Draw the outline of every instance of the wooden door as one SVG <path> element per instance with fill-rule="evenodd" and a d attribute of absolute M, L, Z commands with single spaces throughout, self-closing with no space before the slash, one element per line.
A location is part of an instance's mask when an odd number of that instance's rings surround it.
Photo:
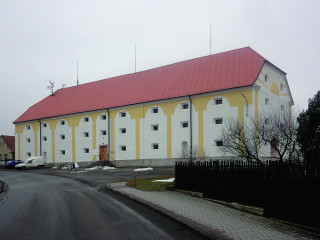
<path fill-rule="evenodd" d="M 100 146 L 100 152 L 99 157 L 100 159 L 98 160 L 103 161 L 108 161 L 107 148 L 107 146 Z"/>

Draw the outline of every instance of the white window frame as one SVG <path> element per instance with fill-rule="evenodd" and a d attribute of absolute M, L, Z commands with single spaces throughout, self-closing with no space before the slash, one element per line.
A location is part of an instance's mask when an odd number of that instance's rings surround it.
<path fill-rule="evenodd" d="M 120 128 L 119 130 L 120 134 L 126 134 L 127 132 L 126 128 Z"/>
<path fill-rule="evenodd" d="M 86 138 L 88 138 L 90 136 L 89 132 L 83 132 L 83 136 Z"/>
<path fill-rule="evenodd" d="M 214 118 L 214 124 L 217 125 L 222 125 L 223 123 L 223 118 L 222 117 L 220 118 Z M 217 123 L 220 121 L 221 119 L 221 123 Z"/>
<path fill-rule="evenodd" d="M 182 121 L 184 122 L 180 122 L 181 129 L 182 128 L 189 128 L 189 121 Z M 187 124 L 187 126 L 184 125 Z"/>
<path fill-rule="evenodd" d="M 107 115 L 105 114 L 101 114 L 100 116 L 100 120 L 104 121 L 107 120 Z"/>
<path fill-rule="evenodd" d="M 83 122 L 89 122 L 89 117 L 83 117 Z"/>
<path fill-rule="evenodd" d="M 268 99 L 270 98 L 265 98 L 265 105 L 269 105 L 270 100 Z"/>
<path fill-rule="evenodd" d="M 159 108 L 157 107 L 152 107 L 152 114 L 156 114 L 159 113 Z"/>
<path fill-rule="evenodd" d="M 159 150 L 159 143 L 152 143 L 151 146 L 153 150 Z"/>
<path fill-rule="evenodd" d="M 83 148 L 83 152 L 86 154 L 90 153 L 90 152 L 89 148 Z"/>
<path fill-rule="evenodd" d="M 223 104 L 223 100 L 220 96 L 220 98 L 214 98 L 213 100 L 213 104 L 216 105 L 222 105 Z"/>
<path fill-rule="evenodd" d="M 127 150 L 127 149 L 126 145 L 120 145 L 119 147 L 121 152 L 122 151 L 123 152 Z"/>
<path fill-rule="evenodd" d="M 180 104 L 180 108 L 183 110 L 189 109 L 189 102 L 184 102 Z"/>
<path fill-rule="evenodd" d="M 158 124 L 155 124 L 151 125 L 151 130 L 154 131 L 158 131 L 159 129 L 159 125 Z M 155 129 L 156 128 L 158 129 Z"/>
<path fill-rule="evenodd" d="M 218 139 L 216 140 L 215 141 L 215 146 L 220 147 L 224 146 L 223 140 L 222 139 Z M 217 143 L 223 143 L 221 145 Z"/>
<path fill-rule="evenodd" d="M 60 125 L 65 125 L 65 120 L 60 120 Z"/>
<path fill-rule="evenodd" d="M 65 140 L 66 139 L 65 134 L 61 134 L 60 137 L 61 140 Z"/>
<path fill-rule="evenodd" d="M 64 150 L 60 150 L 60 155 L 66 155 L 66 151 Z"/>
<path fill-rule="evenodd" d="M 121 111 L 120 113 L 119 111 L 119 116 L 122 118 L 126 117 L 126 111 Z"/>
<path fill-rule="evenodd" d="M 103 136 L 107 135 L 107 131 L 105 130 L 101 130 L 100 132 L 101 136 Z M 104 133 L 105 133 L 105 134 L 104 135 Z"/>

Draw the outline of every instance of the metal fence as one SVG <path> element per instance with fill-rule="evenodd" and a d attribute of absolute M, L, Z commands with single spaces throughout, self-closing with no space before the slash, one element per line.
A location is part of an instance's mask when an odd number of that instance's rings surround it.
<path fill-rule="evenodd" d="M 320 180 L 306 178 L 303 164 L 294 164 L 289 162 L 269 161 L 264 164 L 244 162 L 242 161 L 226 162 L 222 161 L 213 161 L 209 162 L 197 162 L 193 163 L 183 162 L 177 162 L 175 168 L 175 188 L 203 193 L 204 197 L 230 202 L 235 202 L 254 206 L 265 207 L 265 216 L 272 216 L 294 221 L 299 222 L 308 223 L 313 225 L 320 226 Z"/>

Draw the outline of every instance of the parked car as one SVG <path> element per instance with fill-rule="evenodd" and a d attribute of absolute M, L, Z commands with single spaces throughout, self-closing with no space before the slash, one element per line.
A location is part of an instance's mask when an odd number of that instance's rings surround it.
<path fill-rule="evenodd" d="M 7 161 L 5 165 L 6 168 L 15 168 L 16 165 L 24 162 L 21 160 L 9 160 L 11 161 Z"/>
<path fill-rule="evenodd" d="M 22 163 L 16 165 L 15 168 L 20 169 L 37 168 L 41 166 L 44 166 L 44 161 L 42 156 L 36 156 L 32 157 L 28 159 Z"/>

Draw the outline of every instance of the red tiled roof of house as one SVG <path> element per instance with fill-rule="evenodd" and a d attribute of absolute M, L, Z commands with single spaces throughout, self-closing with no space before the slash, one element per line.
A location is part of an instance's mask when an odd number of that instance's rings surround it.
<path fill-rule="evenodd" d="M 243 48 L 189 60 L 135 73 L 115 77 L 71 87 L 60 89 L 55 92 L 53 96 L 49 96 L 32 106 L 17 119 L 14 123 L 29 121 L 83 112 L 105 109 L 159 100 L 174 98 L 191 95 L 253 85 L 266 59 L 253 50 L 249 47 Z"/>
<path fill-rule="evenodd" d="M 1 135 L 1 136 L 4 140 L 4 141 L 7 145 L 12 153 L 16 152 L 15 151 L 15 138 L 16 137 L 12 136 Z"/>

